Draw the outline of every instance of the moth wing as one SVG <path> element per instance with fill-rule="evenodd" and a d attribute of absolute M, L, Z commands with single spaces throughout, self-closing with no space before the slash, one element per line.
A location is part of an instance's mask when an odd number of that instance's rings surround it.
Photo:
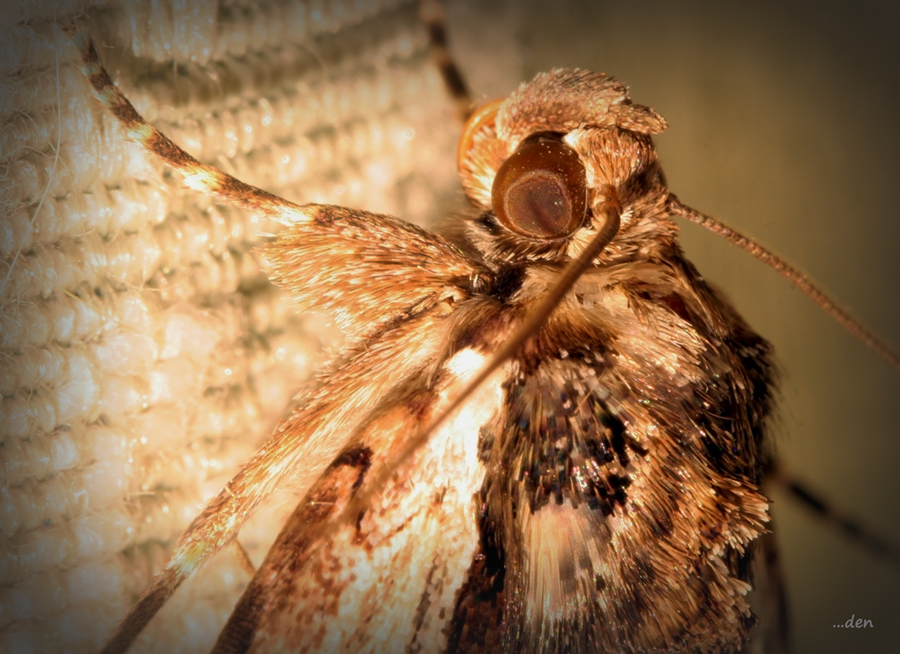
<path fill-rule="evenodd" d="M 486 471 L 478 452 L 480 427 L 496 418 L 502 401 L 498 371 L 476 396 L 446 421 L 413 456 L 399 466 L 384 490 L 374 498 L 357 519 L 319 536 L 322 525 L 342 512 L 357 491 L 394 459 L 410 436 L 442 412 L 471 376 L 478 372 L 486 357 L 465 348 L 449 359 L 431 387 L 414 378 L 392 400 L 367 416 L 359 436 L 335 459 L 295 510 L 238 604 L 216 645 L 215 652 L 327 652 L 444 651 L 458 591 L 466 580 L 478 546 L 479 491 Z"/>
<path fill-rule="evenodd" d="M 368 340 L 346 350 L 342 359 L 335 363 L 326 379 L 276 431 L 218 494 L 211 500 L 179 539 L 169 563 L 123 620 L 105 645 L 104 652 L 125 652 L 144 627 L 186 578 L 233 538 L 256 506 L 277 487 L 284 484 L 302 496 L 335 459 L 359 430 L 368 416 L 401 397 L 408 383 L 422 385 L 444 353 L 447 324 L 444 308 L 439 305 L 400 321 L 374 339 Z"/>
<path fill-rule="evenodd" d="M 578 352 L 574 340 L 563 357 L 521 362 L 504 389 L 504 407 L 492 442 L 483 442 L 488 472 L 484 487 L 481 558 L 500 563 L 475 568 L 459 602 L 452 631 L 458 651 L 551 652 L 644 651 L 681 648 L 702 651 L 731 651 L 742 644 L 751 616 L 743 596 L 749 589 L 742 561 L 750 541 L 763 530 L 766 502 L 752 483 L 739 484 L 715 470 L 691 426 L 698 414 L 690 388 L 662 390 L 653 401 L 639 394 L 602 353 L 602 345 Z M 501 614 L 496 607 L 502 607 L 502 635 L 487 647 L 484 639 Z M 671 438 L 659 438 L 660 429 L 670 431 Z"/>
<path fill-rule="evenodd" d="M 372 333 L 382 326 L 415 312 L 431 301 L 447 299 L 460 300 L 468 293 L 461 287 L 478 273 L 485 274 L 485 270 L 444 238 L 394 217 L 330 205 L 306 205 L 295 210 L 296 221 L 290 223 L 264 251 L 271 266 L 273 281 L 287 289 L 301 308 L 313 308 L 331 312 L 349 337 L 361 337 Z"/>
<path fill-rule="evenodd" d="M 446 240 L 396 218 L 324 205 L 299 205 L 252 186 L 192 157 L 147 122 L 114 84 L 102 65 L 87 30 L 68 26 L 81 57 L 81 67 L 96 96 L 122 124 L 128 136 L 184 176 L 187 186 L 217 197 L 221 201 L 264 214 L 287 227 L 267 251 L 277 280 L 287 287 L 301 306 L 331 311 L 351 340 L 343 359 L 334 366 L 328 380 L 276 432 L 201 513 L 177 542 L 170 564 L 132 609 L 106 644 L 107 651 L 124 651 L 183 581 L 211 555 L 230 541 L 256 506 L 291 472 L 299 476 L 293 486 L 303 488 L 320 475 L 351 437 L 362 418 L 416 370 L 441 359 L 440 308 L 467 297 L 465 280 L 476 276 L 481 267 Z M 401 342 L 413 332 L 412 341 Z"/>
<path fill-rule="evenodd" d="M 426 296 L 444 291 L 450 282 L 473 275 L 477 267 L 472 260 L 443 238 L 396 218 L 336 206 L 309 204 L 299 205 L 246 183 L 212 166 L 199 161 L 146 121 L 113 82 L 101 62 L 88 32 L 71 24 L 68 28 L 81 55 L 81 70 L 93 88 L 94 94 L 120 122 L 128 136 L 183 176 L 187 186 L 215 197 L 221 202 L 245 208 L 268 217 L 287 227 L 267 251 L 274 270 L 275 279 L 288 288 L 301 306 L 331 311 L 351 337 L 365 335 L 414 307 Z"/>

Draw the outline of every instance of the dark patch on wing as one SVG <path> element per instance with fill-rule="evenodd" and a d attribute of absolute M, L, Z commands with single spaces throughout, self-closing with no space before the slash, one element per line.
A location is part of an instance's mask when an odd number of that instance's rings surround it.
<path fill-rule="evenodd" d="M 524 570 L 533 564 L 517 517 L 521 511 L 537 514 L 548 507 L 566 504 L 569 510 L 586 504 L 598 524 L 627 505 L 630 461 L 645 455 L 646 451 L 628 431 L 623 419 L 608 405 L 600 378 L 607 367 L 601 357 L 576 352 L 565 359 L 544 357 L 544 363 L 513 375 L 504 385 L 505 405 L 503 415 L 481 428 L 479 454 L 489 469 L 481 492 L 480 547 L 460 593 L 449 632 L 448 652 L 497 652 L 516 651 L 528 637 L 529 627 L 524 626 Z M 599 574 L 592 574 L 585 582 L 592 591 L 591 603 L 598 601 L 610 583 Z M 655 573 L 648 563 L 634 567 L 634 579 L 624 580 L 635 589 Z M 637 615 L 647 610 L 646 600 L 636 589 L 624 612 Z M 566 562 L 579 554 L 565 550 L 572 534 L 560 534 L 560 560 Z M 564 623 L 560 628 L 573 630 L 572 639 L 591 633 L 589 628 Z M 586 620 L 601 613 L 585 605 L 583 616 Z M 568 638 L 560 632 L 558 645 Z"/>
<path fill-rule="evenodd" d="M 358 489 L 361 485 L 365 477 L 365 474 L 369 469 L 371 465 L 373 454 L 371 450 L 367 447 L 357 445 L 350 448 L 339 455 L 332 463 L 329 467 L 329 471 L 342 466 L 347 466 L 359 470 L 359 474 L 353 486 L 354 490 Z"/>
<path fill-rule="evenodd" d="M 522 489 L 533 513 L 550 502 L 560 505 L 567 501 L 576 508 L 583 503 L 607 516 L 626 504 L 628 487 L 631 483 L 627 470 L 633 454 L 642 455 L 647 453 L 628 432 L 623 421 L 607 403 L 604 389 L 598 385 L 597 371 L 602 373 L 602 367 L 589 373 L 586 365 L 576 360 L 554 362 L 551 367 L 540 368 L 532 374 L 520 374 L 506 384 L 506 419 L 502 429 L 502 460 L 506 461 L 510 476 L 508 490 L 517 496 Z"/>
<path fill-rule="evenodd" d="M 760 429 L 761 416 L 739 408 L 743 390 L 727 376 L 710 375 L 710 383 L 693 385 L 672 381 L 648 368 L 648 391 L 638 394 L 616 369 L 615 339 L 575 332 L 576 327 L 550 323 L 518 356 L 506 384 L 503 415 L 481 428 L 478 454 L 486 464 L 479 555 L 459 596 L 449 637 L 449 651 L 552 652 L 649 651 L 663 643 L 700 651 L 730 651 L 753 622 L 752 616 L 731 605 L 729 579 L 747 579 L 748 551 L 732 547 L 734 506 L 741 498 L 707 486 L 698 490 L 697 501 L 713 496 L 715 516 L 703 523 L 699 549 L 681 549 L 695 509 L 688 484 L 708 484 L 703 472 L 708 462 L 740 479 L 755 468 L 751 459 L 753 438 L 722 438 L 726 430 Z M 645 435 L 648 424 L 671 442 L 673 446 L 662 449 Z M 727 351 L 744 351 L 749 358 L 758 339 L 749 338 L 736 349 L 733 342 Z M 706 445 L 705 433 L 715 435 L 721 454 Z M 710 366 L 721 366 L 721 353 L 710 348 Z M 678 611 L 677 616 L 658 622 L 658 611 Z M 668 306 L 676 312 L 684 306 L 672 301 Z M 743 338 L 739 329 L 730 334 L 731 339 Z"/>
<path fill-rule="evenodd" d="M 738 393 L 724 381 L 711 377 L 703 392 L 707 397 L 708 407 L 715 407 L 715 411 L 703 406 L 694 407 L 691 413 L 692 422 L 701 435 L 700 440 L 711 465 L 721 472 L 738 479 L 747 478 L 750 472 L 750 481 L 757 484 L 761 482 L 762 472 L 759 455 L 764 436 L 764 420 L 773 403 L 771 385 L 772 372 L 768 359 L 771 353 L 767 344 L 748 331 L 738 330 L 727 339 L 722 346 L 722 351 L 737 354 L 743 375 L 740 381 L 743 386 Z M 748 431 L 745 425 L 753 425 Z"/>
<path fill-rule="evenodd" d="M 466 581 L 459 592 L 452 620 L 448 629 L 448 653 L 489 654 L 501 651 L 502 625 L 504 614 L 504 585 L 506 573 L 505 556 L 502 540 L 487 517 L 485 500 L 487 488 L 481 491 L 482 508 L 478 522 L 480 542 Z"/>
<path fill-rule="evenodd" d="M 752 629 L 750 641 L 740 654 L 787 654 L 791 651 L 790 616 L 786 593 L 785 580 L 774 532 L 770 531 L 762 536 L 755 543 L 754 559 L 751 564 L 752 570 L 753 590 L 749 598 L 759 619 Z"/>

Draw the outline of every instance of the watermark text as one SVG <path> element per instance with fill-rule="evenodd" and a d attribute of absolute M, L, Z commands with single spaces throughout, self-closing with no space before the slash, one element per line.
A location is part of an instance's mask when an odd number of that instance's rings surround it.
<path fill-rule="evenodd" d="M 871 619 L 856 618 L 854 613 L 846 622 L 832 625 L 835 628 L 874 628 L 874 625 Z"/>

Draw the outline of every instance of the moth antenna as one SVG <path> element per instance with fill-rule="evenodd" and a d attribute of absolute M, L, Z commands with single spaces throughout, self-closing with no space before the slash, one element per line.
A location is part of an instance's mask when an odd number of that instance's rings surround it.
<path fill-rule="evenodd" d="M 770 519 L 768 532 L 763 534 L 758 540 L 759 546 L 753 565 L 754 593 L 761 601 L 755 611 L 759 620 L 755 628 L 759 630 L 755 636 L 751 631 L 751 643 L 759 638 L 769 646 L 765 654 L 791 654 L 791 617 L 787 597 L 786 580 L 776 537 L 777 530 L 774 526 L 774 520 Z"/>
<path fill-rule="evenodd" d="M 184 151 L 146 121 L 113 82 L 101 62 L 89 32 L 73 22 L 63 27 L 63 31 L 71 35 L 81 58 L 81 70 L 88 79 L 96 96 L 126 129 L 126 135 L 159 157 L 163 162 L 183 175 L 187 186 L 238 206 L 256 211 L 284 224 L 296 224 L 315 220 L 303 207 L 245 183 L 213 167 L 202 163 Z M 186 579 L 190 577 L 203 563 L 231 540 L 246 516 L 254 509 L 259 500 L 259 496 L 247 492 L 248 480 L 259 473 L 269 480 L 277 479 L 283 468 L 271 475 L 270 466 L 259 456 L 255 456 L 195 520 L 178 542 L 166 569 L 155 578 L 151 586 L 126 616 L 100 651 L 104 654 L 121 654 L 127 651 L 144 628 Z M 276 433 L 267 443 L 269 453 L 290 449 L 289 431 Z M 231 517 L 219 526 L 210 523 L 209 514 L 217 509 L 225 512 Z"/>
<path fill-rule="evenodd" d="M 576 259 L 572 260 L 561 273 L 559 279 L 541 302 L 526 315 L 524 320 L 469 383 L 463 389 L 444 411 L 413 436 L 393 459 L 387 462 L 369 484 L 355 495 L 340 514 L 330 521 L 323 529 L 326 535 L 338 526 L 356 518 L 379 492 L 383 490 L 398 467 L 426 443 L 429 437 L 505 362 L 514 355 L 525 342 L 537 332 L 579 278 L 616 235 L 620 226 L 621 207 L 615 201 L 607 207 L 605 224 Z"/>
<path fill-rule="evenodd" d="M 714 218 L 682 203 L 675 195 L 670 193 L 667 202 L 667 209 L 671 214 L 680 216 L 697 224 L 722 237 L 750 254 L 775 270 L 805 294 L 833 319 L 851 334 L 885 360 L 896 369 L 900 371 L 900 355 L 868 329 L 822 290 L 806 275 L 789 264 L 783 259 L 758 243 L 751 238 L 740 233 Z"/>
<path fill-rule="evenodd" d="M 473 111 L 473 103 L 470 90 L 448 47 L 444 7 L 442 0 L 421 0 L 419 13 L 421 21 L 427 29 L 432 57 L 441 75 L 444 85 L 454 102 L 458 118 L 464 125 Z"/>
<path fill-rule="evenodd" d="M 800 480 L 781 464 L 776 464 L 766 478 L 781 487 L 794 498 L 816 514 L 826 523 L 836 528 L 870 552 L 896 565 L 900 564 L 900 545 L 869 528 L 856 518 L 835 508 L 832 503 Z"/>
<path fill-rule="evenodd" d="M 96 96 L 118 120 L 126 130 L 126 136 L 153 153 L 169 166 L 183 175 L 185 184 L 190 188 L 215 196 L 224 201 L 245 208 L 261 212 L 279 222 L 289 225 L 309 221 L 302 207 L 239 180 L 213 167 L 202 163 L 186 152 L 146 121 L 113 82 L 100 60 L 92 39 L 86 29 L 70 24 L 62 29 L 71 35 L 82 60 L 81 70 L 88 79 Z"/>

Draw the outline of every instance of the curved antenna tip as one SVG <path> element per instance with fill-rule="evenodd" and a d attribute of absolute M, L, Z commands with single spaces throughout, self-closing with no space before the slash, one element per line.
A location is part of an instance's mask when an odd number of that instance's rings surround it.
<path fill-rule="evenodd" d="M 806 295 L 827 314 L 858 340 L 868 347 L 900 372 L 900 355 L 872 332 L 820 288 L 806 275 L 780 257 L 747 236 L 731 228 L 720 221 L 681 202 L 675 195 L 670 193 L 667 202 L 667 210 L 673 215 L 680 216 L 707 229 L 747 252 L 773 269 Z"/>

